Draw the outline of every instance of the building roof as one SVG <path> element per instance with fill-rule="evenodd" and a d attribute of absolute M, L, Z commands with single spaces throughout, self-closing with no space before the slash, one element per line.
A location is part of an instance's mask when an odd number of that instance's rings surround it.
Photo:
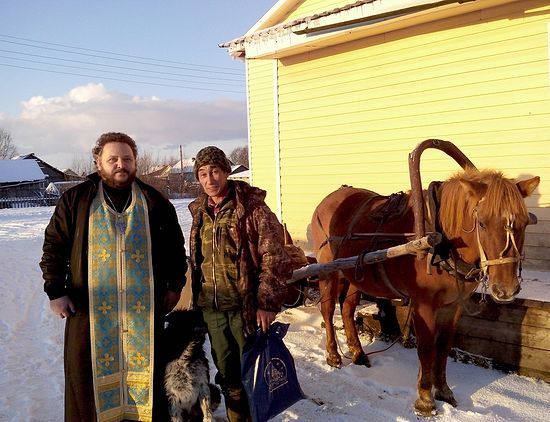
<path fill-rule="evenodd" d="M 173 165 L 172 164 L 171 172 L 172 174 L 176 173 L 178 174 L 183 172 L 184 173 L 193 173 L 194 160 L 196 160 L 193 158 L 183 158 L 185 159 L 179 161 Z"/>
<path fill-rule="evenodd" d="M 249 171 L 248 169 L 243 171 L 235 173 L 231 173 L 231 175 L 227 178 L 230 179 L 249 179 L 250 177 L 250 169 Z"/>
<path fill-rule="evenodd" d="M 231 175 L 236 175 L 238 174 L 249 170 L 247 167 L 241 164 L 236 164 L 238 165 L 232 165 L 231 168 Z"/>
<path fill-rule="evenodd" d="M 28 153 L 30 154 L 19 155 L 11 159 L 20 161 L 21 160 L 26 161 L 31 160 L 36 161 L 44 175 L 51 181 L 57 182 L 67 180 L 83 180 L 84 177 L 74 174 L 65 173 L 64 171 L 60 170 L 38 157 L 33 153 Z"/>
<path fill-rule="evenodd" d="M 346 5 L 284 22 L 285 18 L 303 2 L 294 0 L 280 0 L 243 36 L 218 45 L 219 47 L 228 49 L 229 54 L 235 57 L 260 58 L 278 58 L 313 50 L 393 30 L 458 14 L 465 13 L 519 0 L 366 0 L 351 2 Z"/>
<path fill-rule="evenodd" d="M 172 165 L 161 165 L 153 168 L 153 170 L 148 173 L 144 174 L 147 176 L 163 178 L 164 177 L 168 177 L 172 169 Z"/>
<path fill-rule="evenodd" d="M 35 160 L 28 160 L 25 159 L 21 160 L 0 160 L 0 183 L 17 183 L 44 180 L 46 177 Z"/>
<path fill-rule="evenodd" d="M 171 174 L 190 173 L 194 173 L 194 166 L 192 165 L 183 165 L 183 171 L 179 163 L 173 166 L 172 167 L 170 172 Z"/>

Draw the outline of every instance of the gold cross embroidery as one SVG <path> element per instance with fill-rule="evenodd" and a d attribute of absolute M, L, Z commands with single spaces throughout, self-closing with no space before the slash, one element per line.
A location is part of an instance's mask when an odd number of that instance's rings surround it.
<path fill-rule="evenodd" d="M 101 357 L 100 360 L 106 367 L 109 367 L 111 362 L 115 361 L 114 360 L 114 357 L 110 356 L 107 352 L 102 359 Z"/>
<path fill-rule="evenodd" d="M 105 250 L 107 249 L 103 249 L 101 253 L 99 255 L 98 253 L 98 258 L 99 258 L 103 261 L 101 262 L 106 262 L 108 258 L 112 257 L 110 256 L 112 255 Z"/>
<path fill-rule="evenodd" d="M 136 252 L 131 255 L 131 258 L 134 259 L 138 263 L 146 256 L 139 251 L 141 250 L 136 250 Z"/>
<path fill-rule="evenodd" d="M 137 301 L 136 304 L 131 308 L 134 309 L 138 314 L 142 313 L 140 312 L 146 309 L 146 308 L 142 303 L 141 301 Z"/>
<path fill-rule="evenodd" d="M 98 308 L 103 314 L 107 314 L 107 312 L 112 308 L 109 304 L 108 306 L 106 301 L 103 301 L 101 306 L 98 307 Z"/>
<path fill-rule="evenodd" d="M 143 363 L 146 359 L 144 355 L 141 353 L 139 352 L 131 358 L 131 360 L 134 365 L 141 366 L 143 365 Z"/>

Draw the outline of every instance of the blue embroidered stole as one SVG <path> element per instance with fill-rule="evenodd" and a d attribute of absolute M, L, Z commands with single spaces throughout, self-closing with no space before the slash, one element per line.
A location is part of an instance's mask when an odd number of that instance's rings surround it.
<path fill-rule="evenodd" d="M 119 213 L 107 206 L 101 184 L 90 209 L 88 248 L 88 282 L 92 365 L 94 381 L 95 404 L 99 421 L 120 421 L 124 419 L 140 421 L 152 421 L 154 342 L 154 292 L 150 235 L 147 204 L 139 187 L 134 183 L 132 189 L 132 202 L 125 212 Z"/>

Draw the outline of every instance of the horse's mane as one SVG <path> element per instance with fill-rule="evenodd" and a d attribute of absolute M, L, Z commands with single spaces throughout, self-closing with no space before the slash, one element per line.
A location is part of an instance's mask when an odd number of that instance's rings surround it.
<path fill-rule="evenodd" d="M 481 194 L 484 198 L 484 208 L 490 216 L 503 216 L 507 214 L 511 214 L 520 219 L 527 219 L 528 215 L 526 206 L 520 193 L 513 180 L 505 178 L 501 171 L 491 170 L 478 170 L 469 168 L 452 176 L 442 184 L 439 220 L 443 232 L 448 238 L 459 237 L 463 229 L 467 230 L 471 227 L 464 227 L 466 217 L 472 216 L 475 207 L 480 198 L 475 197 L 467 191 L 461 181 L 468 181 L 482 184 L 486 190 Z"/>

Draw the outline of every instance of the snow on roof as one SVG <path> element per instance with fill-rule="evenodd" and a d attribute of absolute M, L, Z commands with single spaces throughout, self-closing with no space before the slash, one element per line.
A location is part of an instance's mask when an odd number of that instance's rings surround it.
<path fill-rule="evenodd" d="M 190 165 L 185 166 L 185 164 L 183 168 L 183 172 L 178 162 L 178 164 L 177 164 L 173 166 L 172 167 L 170 172 L 173 174 L 188 173 L 193 173 L 194 171 L 194 166 Z"/>
<path fill-rule="evenodd" d="M 42 180 L 46 177 L 35 160 L 17 159 L 19 160 L 0 160 L 0 183 L 12 183 L 32 181 Z"/>
<path fill-rule="evenodd" d="M 184 158 L 184 159 L 177 162 L 173 164 L 170 173 L 174 174 L 187 173 L 193 173 L 194 171 L 194 163 L 195 159 L 193 158 Z"/>
<path fill-rule="evenodd" d="M 238 165 L 232 165 L 231 168 L 231 175 L 243 172 L 248 170 L 249 169 L 245 166 L 241 164 L 236 164 Z"/>

